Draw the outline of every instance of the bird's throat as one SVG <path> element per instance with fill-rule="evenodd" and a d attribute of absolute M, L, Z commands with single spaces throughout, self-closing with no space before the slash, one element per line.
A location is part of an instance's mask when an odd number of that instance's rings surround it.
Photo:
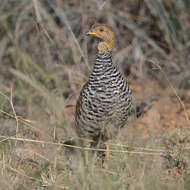
<path fill-rule="evenodd" d="M 98 52 L 102 53 L 110 51 L 112 51 L 114 47 L 114 41 L 109 41 L 107 42 L 99 42 L 98 47 Z"/>

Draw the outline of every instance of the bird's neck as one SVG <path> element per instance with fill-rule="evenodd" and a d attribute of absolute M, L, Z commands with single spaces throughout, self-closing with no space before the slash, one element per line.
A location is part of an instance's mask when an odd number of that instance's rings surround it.
<path fill-rule="evenodd" d="M 96 61 L 94 67 L 94 68 L 97 67 L 102 67 L 102 69 L 105 67 L 109 67 L 107 66 L 112 65 L 112 51 L 108 51 L 103 53 L 102 52 L 98 52 L 96 55 Z"/>
<path fill-rule="evenodd" d="M 108 52 L 102 53 L 98 52 L 96 55 L 96 59 L 95 64 L 94 64 L 92 73 L 95 74 L 101 75 L 102 73 L 102 75 L 108 70 L 112 67 L 113 67 L 112 58 L 112 52 L 110 51 L 106 51 Z"/>

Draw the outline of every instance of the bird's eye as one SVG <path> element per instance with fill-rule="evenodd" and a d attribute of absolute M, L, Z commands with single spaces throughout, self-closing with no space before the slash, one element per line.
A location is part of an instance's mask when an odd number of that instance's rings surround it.
<path fill-rule="evenodd" d="M 100 32 L 103 32 L 105 30 L 101 29 L 100 28 Z"/>

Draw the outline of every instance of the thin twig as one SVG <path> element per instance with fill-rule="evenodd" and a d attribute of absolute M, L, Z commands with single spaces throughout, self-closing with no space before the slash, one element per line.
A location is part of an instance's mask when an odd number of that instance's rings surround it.
<path fill-rule="evenodd" d="M 168 83 L 173 91 L 179 102 L 182 106 L 185 112 L 185 115 L 186 119 L 190 125 L 190 120 L 187 113 L 187 110 L 184 103 L 179 96 L 176 89 L 175 88 L 170 81 L 167 75 L 162 68 L 158 63 L 156 60 L 150 60 L 151 63 L 157 67 L 164 76 L 166 79 Z"/>
<path fill-rule="evenodd" d="M 17 115 L 13 104 L 13 87 L 11 87 L 10 94 L 10 102 L 14 115 L 16 122 L 16 138 L 18 136 L 19 124 Z"/>
<path fill-rule="evenodd" d="M 2 138 L 6 138 L 6 140 L 12 140 L 21 141 L 37 143 L 45 144 L 49 144 L 54 145 L 67 147 L 83 150 L 87 150 L 103 152 L 107 150 L 105 149 L 99 149 L 95 148 L 83 147 L 79 146 L 71 145 L 60 143 L 51 142 L 38 140 L 28 139 L 21 138 L 15 137 L 0 136 Z M 163 156 L 166 154 L 162 152 L 158 153 L 160 152 L 153 152 L 155 153 L 149 152 L 132 151 L 124 150 L 118 150 L 110 149 L 110 152 L 121 153 L 122 153 L 139 154 L 155 156 Z M 167 154 L 167 151 L 166 152 Z"/>

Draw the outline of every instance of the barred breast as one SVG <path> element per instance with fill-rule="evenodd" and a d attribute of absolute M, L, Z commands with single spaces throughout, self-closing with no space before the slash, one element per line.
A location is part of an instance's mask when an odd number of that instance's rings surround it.
<path fill-rule="evenodd" d="M 87 82 L 82 89 L 76 105 L 75 119 L 75 123 L 76 131 L 79 137 L 84 138 L 92 139 L 96 142 L 100 139 L 106 141 L 114 135 L 115 136 L 119 130 L 119 128 L 123 127 L 126 122 L 131 105 L 131 92 L 129 88 L 128 84 L 121 74 L 113 64 L 112 61 L 112 51 L 101 53 L 96 54 L 96 61 L 92 72 Z"/>

